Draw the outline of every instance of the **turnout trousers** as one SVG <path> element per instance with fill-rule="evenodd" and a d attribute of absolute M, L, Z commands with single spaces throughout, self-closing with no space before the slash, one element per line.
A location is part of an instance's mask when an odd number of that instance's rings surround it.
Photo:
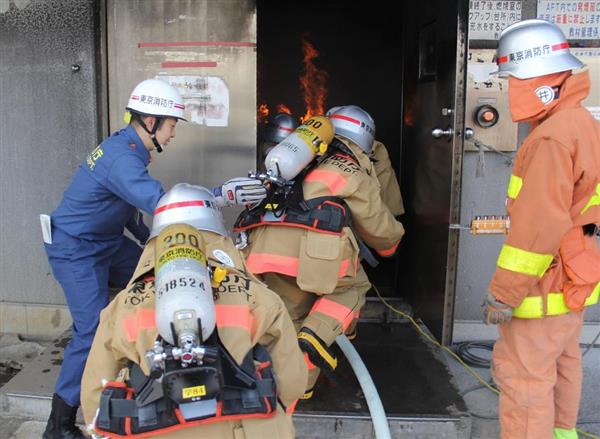
<path fill-rule="evenodd" d="M 341 278 L 332 294 L 320 295 L 303 291 L 298 287 L 295 278 L 275 273 L 265 273 L 261 276 L 268 286 L 281 297 L 289 313 L 297 331 L 304 327 L 313 331 L 328 347 L 332 345 L 337 337 L 354 324 L 365 301 L 365 296 L 371 285 L 363 269 L 360 265 L 356 277 Z M 306 359 L 309 367 L 309 374 L 306 391 L 312 391 L 321 370 Z"/>
<path fill-rule="evenodd" d="M 98 325 L 100 312 L 109 303 L 109 284 L 123 288 L 132 276 L 142 250 L 136 243 L 124 236 L 108 241 L 90 241 L 72 237 L 53 227 L 53 244 L 44 244 L 54 277 L 62 287 L 73 322 L 71 340 L 65 349 L 63 362 L 55 387 L 55 393 L 70 406 L 75 407 L 80 405 L 80 384 L 87 357 Z"/>
<path fill-rule="evenodd" d="M 499 412 L 502 439 L 542 439 L 555 437 L 566 438 L 578 438 L 575 430 L 581 394 L 582 378 L 582 368 L 579 341 L 584 311 L 533 319 L 514 318 L 509 322 L 498 326 L 500 337 L 494 347 L 492 358 L 492 374 L 500 389 Z"/>

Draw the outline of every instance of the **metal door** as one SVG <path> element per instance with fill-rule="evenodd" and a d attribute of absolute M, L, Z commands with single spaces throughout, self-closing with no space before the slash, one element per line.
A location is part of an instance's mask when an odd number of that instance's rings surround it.
<path fill-rule="evenodd" d="M 425 2 L 405 2 L 405 50 L 403 157 L 402 181 L 407 195 L 406 238 L 403 244 L 409 257 L 405 257 L 405 276 L 408 280 L 406 292 L 417 316 L 421 318 L 436 337 L 447 344 L 451 339 L 458 237 L 456 231 L 450 231 L 447 225 L 458 221 L 460 197 L 460 180 L 462 160 L 464 113 L 464 93 L 467 39 L 466 34 L 467 2 L 463 0 L 432 0 Z"/>
<path fill-rule="evenodd" d="M 184 97 L 188 122 L 178 124 L 176 137 L 160 155 L 153 152 L 153 161 L 149 168 L 151 174 L 162 182 L 166 190 L 179 181 L 213 187 L 229 177 L 246 176 L 248 171 L 255 168 L 256 144 L 256 12 L 253 0 L 106 0 L 107 18 L 108 99 L 110 118 L 110 130 L 114 131 L 123 126 L 123 114 L 130 92 L 137 83 L 144 79 L 158 77 L 176 86 Z M 225 216 L 230 226 L 237 213 L 231 209 L 226 209 Z"/>

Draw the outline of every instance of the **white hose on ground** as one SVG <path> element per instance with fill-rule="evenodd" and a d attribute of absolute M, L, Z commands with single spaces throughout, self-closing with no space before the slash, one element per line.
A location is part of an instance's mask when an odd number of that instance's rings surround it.
<path fill-rule="evenodd" d="M 336 342 L 348 360 L 358 380 L 366 399 L 369 409 L 374 427 L 376 439 L 391 439 L 391 436 L 385 412 L 378 393 L 373 381 L 365 365 L 360 356 L 352 344 L 345 335 L 342 334 L 336 338 Z"/>

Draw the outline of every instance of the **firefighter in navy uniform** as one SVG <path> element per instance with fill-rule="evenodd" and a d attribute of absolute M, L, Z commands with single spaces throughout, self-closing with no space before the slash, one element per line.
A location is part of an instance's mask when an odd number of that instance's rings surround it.
<path fill-rule="evenodd" d="M 82 408 L 86 423 L 91 424 L 97 434 L 114 437 L 156 436 L 174 438 L 294 438 L 294 431 L 291 417 L 296 401 L 304 391 L 308 370 L 296 341 L 296 332 L 280 298 L 246 271 L 243 258 L 227 235 L 220 212 L 214 205 L 214 199 L 208 189 L 179 183 L 160 200 L 154 220 L 151 238 L 139 261 L 134 275 L 127 286 L 103 311 L 82 380 Z M 216 328 L 211 337 L 205 340 L 203 363 L 182 368 L 174 383 L 167 378 L 173 371 L 161 377 L 160 382 L 151 376 L 155 371 L 147 361 L 148 352 L 155 353 L 157 340 L 164 344 L 167 337 L 163 337 L 165 321 L 156 303 L 165 297 L 156 297 L 155 288 L 160 288 L 161 265 L 156 260 L 163 244 L 180 235 L 195 236 L 197 247 L 184 250 L 200 251 L 213 271 L 214 317 Z M 185 384 L 213 370 L 207 353 L 217 345 L 223 355 L 218 370 L 222 388 L 216 390 L 203 383 L 186 388 Z M 195 402 L 175 401 L 192 390 L 196 396 Z M 206 309 L 200 309 L 203 336 L 206 322 L 211 319 Z M 193 303 L 182 301 L 185 314 L 193 307 Z M 186 371 L 194 370 L 197 376 L 186 379 Z M 207 400 L 212 390 L 218 397 Z M 246 384 L 240 384 L 239 377 L 246 377 Z M 173 289 L 159 294 L 176 294 Z M 175 317 L 172 322 L 174 329 L 178 323 Z M 179 354 L 180 360 L 185 360 L 185 354 Z M 180 378 L 184 387 L 177 387 Z M 211 344 L 216 337 L 218 344 Z"/>
<path fill-rule="evenodd" d="M 332 143 L 322 157 L 313 162 L 298 175 L 290 173 L 296 178 L 292 192 L 282 204 L 284 209 L 268 197 L 263 203 L 263 208 L 247 210 L 238 219 L 234 230 L 248 234 L 248 245 L 245 251 L 247 266 L 281 296 L 298 330 L 298 339 L 309 368 L 309 379 L 304 398 L 311 398 L 320 367 L 332 372 L 337 366 L 337 359 L 330 348 L 337 336 L 345 332 L 357 317 L 370 285 L 366 275 L 359 262 L 359 238 L 382 256 L 393 256 L 404 233 L 403 225 L 396 221 L 379 196 L 379 184 L 373 172 L 369 157 L 365 152 L 373 143 L 375 126 L 368 113 L 357 107 L 350 106 L 340 110 L 331 116 L 331 120 L 321 116 L 311 118 L 298 128 L 292 136 L 304 138 L 309 146 L 317 151 L 325 143 Z M 289 138 L 276 148 L 298 155 L 302 149 L 302 141 L 295 145 Z M 297 162 L 281 155 L 276 161 L 266 158 L 266 167 L 273 165 L 285 174 L 284 164 Z M 334 129 L 336 138 L 332 141 Z"/>
<path fill-rule="evenodd" d="M 95 148 L 79 168 L 56 210 L 51 215 L 51 240 L 45 246 L 54 277 L 61 284 L 73 322 L 72 339 L 65 350 L 63 363 L 56 383 L 51 412 L 43 439 L 82 438 L 81 433 L 73 423 L 80 400 L 80 382 L 88 352 L 97 326 L 100 312 L 109 302 L 108 284 L 124 287 L 132 274 L 142 249 L 134 242 L 122 234 L 125 227 L 143 244 L 150 233 L 141 218 L 138 208 L 151 214 L 163 192 L 161 184 L 149 175 L 147 169 L 152 149 L 159 151 L 174 138 L 177 120 L 184 120 L 184 101 L 174 87 L 160 80 L 150 79 L 139 83 L 131 93 L 127 108 L 131 118 L 128 126 L 112 135 Z M 259 181 L 238 178 L 229 181 L 214 190 L 222 205 L 260 200 L 266 193 Z"/>

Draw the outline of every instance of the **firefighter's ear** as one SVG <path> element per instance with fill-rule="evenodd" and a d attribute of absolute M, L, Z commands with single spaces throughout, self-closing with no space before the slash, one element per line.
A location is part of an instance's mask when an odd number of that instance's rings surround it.
<path fill-rule="evenodd" d="M 157 119 L 153 116 L 147 116 L 144 118 L 144 122 L 148 131 L 152 132 Z"/>

